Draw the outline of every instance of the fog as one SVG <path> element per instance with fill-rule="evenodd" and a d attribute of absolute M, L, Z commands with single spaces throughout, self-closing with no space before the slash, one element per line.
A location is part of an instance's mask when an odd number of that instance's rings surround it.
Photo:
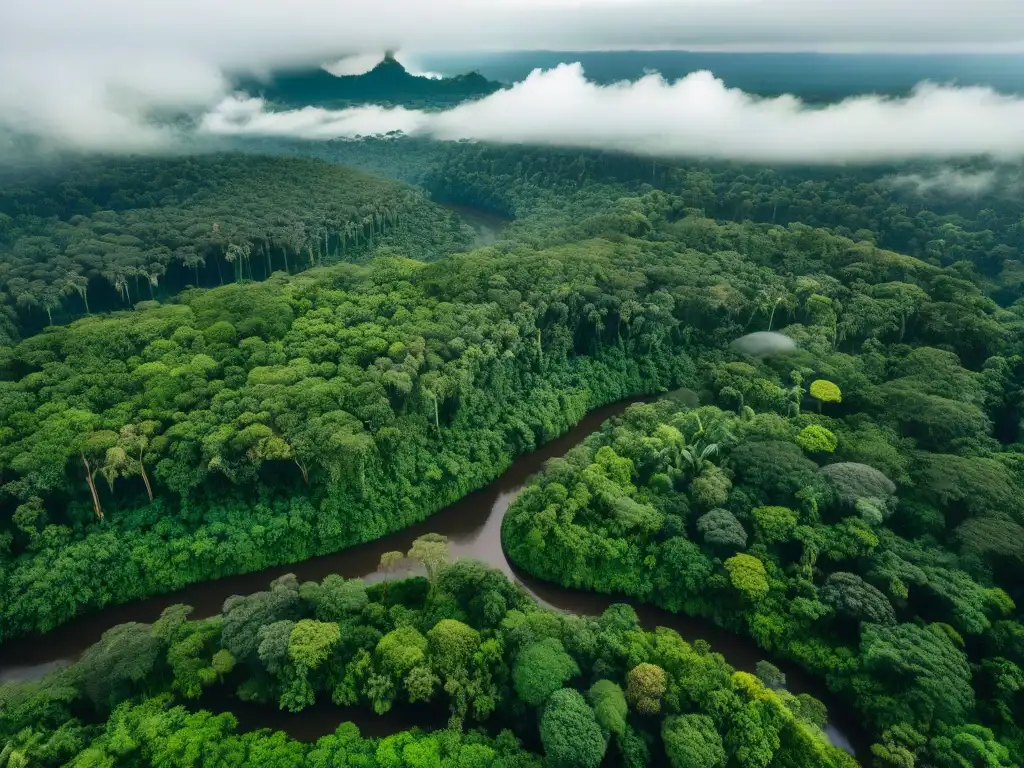
<path fill-rule="evenodd" d="M 36 136 L 58 147 L 131 151 L 167 148 L 178 138 L 157 120 L 161 110 L 208 110 L 227 96 L 228 74 L 267 73 L 283 66 L 357 60 L 384 50 L 429 51 L 543 49 L 578 50 L 635 47 L 713 46 L 795 48 L 840 46 L 850 49 L 892 48 L 992 50 L 1024 42 L 1024 4 L 1017 0 L 606 0 L 378 0 L 374 3 L 328 0 L 5 0 L 0 3 L 0 129 Z M 439 136 L 463 133 L 466 114 L 491 119 L 495 101 L 429 123 Z M 729 97 L 697 78 L 681 90 L 705 91 L 719 101 L 700 108 L 687 101 L 685 116 L 700 123 L 701 114 L 719 115 Z M 597 146 L 608 142 L 600 130 L 578 132 L 561 118 L 553 142 L 578 141 Z M 644 106 L 643 90 L 655 91 L 652 119 L 664 130 L 668 101 L 655 83 L 636 87 L 632 103 Z M 577 86 L 571 93 L 599 112 L 618 97 L 607 93 L 597 96 Z M 543 123 L 530 126 L 517 118 L 512 134 L 526 138 L 543 132 Z M 726 142 L 729 154 L 753 142 L 748 136 Z M 485 138 L 502 132 L 499 125 L 481 126 Z M 629 128 L 627 142 L 634 148 L 639 133 Z M 796 108 L 781 102 L 771 108 L 786 113 Z M 778 150 L 781 139 L 772 135 L 768 142 Z M 549 80 L 529 86 L 534 93 Z M 528 112 L 532 120 L 541 111 L 532 107 Z"/>
<path fill-rule="evenodd" d="M 919 194 L 932 194 L 939 193 L 949 197 L 976 197 L 989 191 L 1000 181 L 995 170 L 989 170 L 966 172 L 954 169 L 941 169 L 928 174 L 908 173 L 892 177 L 886 181 L 893 187 L 907 189 Z"/>
<path fill-rule="evenodd" d="M 344 138 L 397 131 L 444 140 L 472 139 L 493 142 L 616 150 L 661 157 L 697 157 L 783 163 L 856 163 L 966 157 L 987 154 L 1007 160 L 1024 156 L 1024 99 L 1004 96 L 989 89 L 922 84 L 907 98 L 856 97 L 825 107 L 811 107 L 792 96 L 761 98 L 728 87 L 710 72 L 697 72 L 671 84 L 655 74 L 631 83 L 602 86 L 587 82 L 580 64 L 533 72 L 525 81 L 480 100 L 438 113 L 364 107 L 333 111 L 315 108 L 274 113 L 260 99 L 229 97 L 203 118 L 201 130 L 209 134 L 279 136 L 313 139 Z"/>
<path fill-rule="evenodd" d="M 350 76 L 364 74 L 382 62 L 385 58 L 386 52 L 362 54 L 347 56 L 335 61 L 327 62 L 321 66 L 324 70 L 336 76 Z M 444 75 L 423 68 L 415 56 L 404 52 L 394 52 L 394 56 L 411 75 L 433 79 L 442 79 Z"/>

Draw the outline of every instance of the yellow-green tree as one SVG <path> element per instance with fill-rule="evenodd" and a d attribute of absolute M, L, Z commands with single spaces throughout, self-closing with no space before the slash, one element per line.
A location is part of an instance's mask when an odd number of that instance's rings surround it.
<path fill-rule="evenodd" d="M 724 564 L 729 573 L 729 577 L 733 586 L 751 600 L 758 601 L 767 596 L 770 588 L 766 571 L 763 562 L 756 557 L 744 553 L 740 553 L 726 560 Z"/>
<path fill-rule="evenodd" d="M 842 394 L 840 388 L 832 382 L 824 379 L 817 379 L 811 383 L 809 390 L 811 396 L 815 398 L 818 410 L 820 413 L 822 403 L 842 403 Z"/>

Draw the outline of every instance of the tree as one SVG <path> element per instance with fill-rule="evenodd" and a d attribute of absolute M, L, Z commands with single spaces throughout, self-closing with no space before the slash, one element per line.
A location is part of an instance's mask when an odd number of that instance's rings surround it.
<path fill-rule="evenodd" d="M 915 386 L 926 393 L 966 403 L 981 405 L 985 399 L 982 376 L 962 367 L 960 360 L 955 353 L 930 347 L 918 347 L 910 351 L 906 358 L 896 364 L 894 373 L 897 378 L 913 380 Z"/>
<path fill-rule="evenodd" d="M 12 517 L 12 522 L 16 528 L 28 537 L 30 541 L 35 539 L 47 522 L 47 513 L 42 499 L 34 495 L 16 508 Z"/>
<path fill-rule="evenodd" d="M 801 430 L 795 438 L 796 443 L 805 451 L 810 454 L 816 454 L 833 453 L 837 448 L 838 440 L 835 434 L 821 425 L 808 425 Z"/>
<path fill-rule="evenodd" d="M 609 680 L 604 679 L 596 681 L 587 692 L 587 700 L 594 711 L 596 720 L 605 732 L 621 737 L 625 734 L 627 726 L 628 705 L 622 687 Z"/>
<path fill-rule="evenodd" d="M 422 702 L 428 702 L 432 699 L 435 690 L 440 681 L 428 665 L 422 664 L 412 668 L 406 676 L 404 682 L 411 703 Z"/>
<path fill-rule="evenodd" d="M 418 562 L 426 569 L 428 578 L 433 583 L 439 570 L 448 560 L 449 552 L 446 537 L 440 534 L 428 533 L 417 538 L 408 552 L 407 557 Z"/>
<path fill-rule="evenodd" d="M 955 533 L 960 545 L 962 555 L 976 563 L 978 568 L 983 568 L 987 565 L 999 567 L 1011 572 L 1024 568 L 1024 527 L 1008 520 L 997 517 L 981 517 L 967 520 L 958 527 Z"/>
<path fill-rule="evenodd" d="M 186 698 L 195 699 L 200 698 L 207 687 L 222 679 L 234 666 L 234 660 L 229 651 L 216 649 L 216 642 L 220 627 L 220 620 L 215 618 L 190 624 L 183 624 L 164 637 L 170 641 L 166 659 L 174 674 L 173 687 Z M 162 617 L 159 623 L 168 620 L 174 623 L 172 609 L 186 606 L 172 606 Z M 159 630 L 154 624 L 154 635 Z"/>
<path fill-rule="evenodd" d="M 278 583 L 277 587 L 267 591 L 258 592 L 245 596 L 234 596 L 225 601 L 223 608 L 222 644 L 240 662 L 249 662 L 256 656 L 258 645 L 258 633 L 262 627 L 277 621 L 298 619 L 300 614 L 300 601 L 298 590 L 285 583 Z"/>
<path fill-rule="evenodd" d="M 555 692 L 548 700 L 541 719 L 540 728 L 541 739 L 548 763 L 557 768 L 597 768 L 604 757 L 606 742 L 593 712 L 579 693 L 572 689 L 562 689 Z"/>
<path fill-rule="evenodd" d="M 382 554 L 377 569 L 385 574 L 384 581 L 384 598 L 387 599 L 389 575 L 395 572 L 400 564 L 405 558 L 402 552 L 398 551 L 390 551 Z"/>
<path fill-rule="evenodd" d="M 721 469 L 712 466 L 690 482 L 690 493 L 696 503 L 706 508 L 718 507 L 727 502 L 732 484 L 728 477 Z"/>
<path fill-rule="evenodd" d="M 985 413 L 978 405 L 958 401 L 942 395 L 929 393 L 916 378 L 910 377 L 890 381 L 869 392 L 873 405 L 901 427 L 904 434 L 917 440 L 922 447 L 930 450 L 950 452 L 960 446 L 984 444 L 993 425 Z"/>
<path fill-rule="evenodd" d="M 102 459 L 117 440 L 117 435 L 107 430 L 101 430 L 78 436 L 74 443 L 75 449 L 78 453 L 85 471 L 85 477 L 91 493 L 95 515 L 101 522 L 105 518 L 95 480 L 96 474 L 100 472 Z"/>
<path fill-rule="evenodd" d="M 413 627 L 400 627 L 384 635 L 377 644 L 375 654 L 383 670 L 387 671 L 393 678 L 402 678 L 425 660 L 428 646 L 428 640 Z"/>
<path fill-rule="evenodd" d="M 330 574 L 320 584 L 308 589 L 303 584 L 303 597 L 312 601 L 318 620 L 330 622 L 341 622 L 360 614 L 369 603 L 365 582 L 359 579 L 345 579 L 335 574 Z"/>
<path fill-rule="evenodd" d="M 405 555 L 399 551 L 390 551 L 382 554 L 379 562 L 378 569 L 386 574 L 394 573 L 401 561 L 405 559 Z"/>
<path fill-rule="evenodd" d="M 540 707 L 554 691 L 560 689 L 566 681 L 581 672 L 574 659 L 567 654 L 559 640 L 548 637 L 528 645 L 516 655 L 513 667 L 513 681 L 517 695 L 531 706 Z"/>
<path fill-rule="evenodd" d="M 816 478 L 819 468 L 814 462 L 809 460 L 795 443 L 789 440 L 768 440 L 741 443 L 731 452 L 730 461 L 736 475 L 734 479 L 737 485 L 745 486 L 746 493 L 756 493 L 763 503 L 789 503 L 792 497 L 803 489 L 816 485 Z"/>
<path fill-rule="evenodd" d="M 859 622 L 870 622 L 880 624 L 896 624 L 896 618 L 894 609 L 886 596 L 854 573 L 837 572 L 829 575 L 821 592 L 821 600 L 831 606 L 840 614 Z"/>
<path fill-rule="evenodd" d="M 667 679 L 665 670 L 656 665 L 644 662 L 633 667 L 627 674 L 627 698 L 637 712 L 649 715 L 660 713 L 662 700 L 667 688 Z"/>
<path fill-rule="evenodd" d="M 822 379 L 817 379 L 810 384 L 809 391 L 810 394 L 815 400 L 820 413 L 822 403 L 842 403 L 842 395 L 838 386 L 830 381 Z"/>
<path fill-rule="evenodd" d="M 928 743 L 928 751 L 939 768 L 973 768 L 977 766 L 984 768 L 1007 768 L 1012 765 L 1010 750 L 998 741 L 991 730 L 980 725 L 971 723 L 954 728 L 944 729 Z"/>
<path fill-rule="evenodd" d="M 773 689 L 784 689 L 786 686 L 786 675 L 774 665 L 769 662 L 764 660 L 759 660 L 755 666 L 755 676 L 767 687 Z"/>
<path fill-rule="evenodd" d="M 137 475 L 141 477 L 145 485 L 149 501 L 152 502 L 154 497 L 152 485 L 145 467 L 143 458 L 153 436 L 160 426 L 154 421 L 145 421 L 138 424 L 131 424 L 123 426 L 118 435 L 116 444 L 107 449 L 104 462 L 100 469 L 112 492 L 115 479 L 119 477 L 129 477 Z"/>
<path fill-rule="evenodd" d="M 149 625 L 132 622 L 117 626 L 105 632 L 99 642 L 89 648 L 74 669 L 73 674 L 80 677 L 85 694 L 100 711 L 108 711 L 134 692 L 133 688 L 144 680 L 153 670 L 157 662 L 162 645 L 152 633 Z"/>
<path fill-rule="evenodd" d="M 882 506 L 887 506 L 896 489 L 895 484 L 879 470 L 864 464 L 849 462 L 841 462 L 822 467 L 820 473 L 835 490 L 840 501 L 850 507 L 855 507 L 858 500 L 863 499 L 877 500 Z"/>
<path fill-rule="evenodd" d="M 667 717 L 662 723 L 661 734 L 670 765 L 674 768 L 724 768 L 726 761 L 726 755 L 722 740 L 712 719 L 706 715 L 697 714 Z"/>
<path fill-rule="evenodd" d="M 478 632 L 464 623 L 450 619 L 443 619 L 427 632 L 428 644 L 433 667 L 445 675 L 452 676 L 465 672 L 469 667 L 473 655 L 479 647 L 481 640 Z"/>
<path fill-rule="evenodd" d="M 767 596 L 770 589 L 766 570 L 762 561 L 756 557 L 741 553 L 726 560 L 724 564 L 728 572 L 731 583 L 738 590 L 748 599 L 756 602 L 761 600 Z"/>
<path fill-rule="evenodd" d="M 776 506 L 763 506 L 754 508 L 751 513 L 754 519 L 758 536 L 764 543 L 775 543 L 787 541 L 791 538 L 798 522 L 798 516 L 796 512 L 786 507 Z"/>
<path fill-rule="evenodd" d="M 861 655 L 865 669 L 871 673 L 876 685 L 888 695 L 868 702 L 876 720 L 884 724 L 904 722 L 926 729 L 935 721 L 951 724 L 962 722 L 974 705 L 974 694 L 970 684 L 971 673 L 965 656 L 947 635 L 934 625 L 923 627 L 911 624 L 886 625 L 866 624 L 862 630 Z"/>
<path fill-rule="evenodd" d="M 317 670 L 327 659 L 333 648 L 339 643 L 341 638 L 340 629 L 336 623 L 316 621 L 308 619 L 303 619 L 296 623 L 290 634 L 288 644 L 288 656 L 296 664 L 309 671 Z"/>
<path fill-rule="evenodd" d="M 733 551 L 745 549 L 747 541 L 747 534 L 742 525 L 730 511 L 720 509 L 713 509 L 698 519 L 697 524 L 697 530 L 701 533 L 706 544 L 726 548 Z"/>

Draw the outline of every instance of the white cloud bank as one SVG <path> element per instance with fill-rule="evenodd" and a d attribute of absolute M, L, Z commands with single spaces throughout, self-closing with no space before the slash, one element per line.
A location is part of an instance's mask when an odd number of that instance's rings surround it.
<path fill-rule="evenodd" d="M 469 139 L 496 142 L 617 150 L 656 156 L 697 157 L 773 162 L 847 163 L 954 158 L 986 154 L 1005 159 L 1024 158 L 1024 99 L 999 95 L 989 88 L 921 85 L 909 97 L 894 99 L 871 96 L 854 97 L 824 108 L 809 107 L 795 97 L 759 98 L 728 87 L 709 72 L 698 72 L 671 84 L 653 74 L 634 82 L 600 86 L 587 81 L 579 63 L 532 73 L 525 81 L 483 99 L 442 112 L 362 107 L 335 111 L 317 108 L 272 113 L 260 99 L 230 97 L 202 119 L 201 132 L 222 135 L 250 135 L 324 139 L 380 134 L 395 130 L 445 140 Z"/>
<path fill-rule="evenodd" d="M 967 47 L 980 50 L 1019 45 L 1024 41 L 1024 3 L 1019 0 L 485 0 L 215 0 L 0 0 L 0 129 L 34 133 L 57 146 L 90 149 L 142 149 L 160 146 L 169 137 L 147 119 L 156 107 L 212 106 L 225 96 L 225 72 L 267 72 L 281 66 L 319 63 L 383 50 L 442 51 L 535 49 L 575 50 L 634 47 L 729 46 L 806 47 L 810 45 L 858 47 Z"/>

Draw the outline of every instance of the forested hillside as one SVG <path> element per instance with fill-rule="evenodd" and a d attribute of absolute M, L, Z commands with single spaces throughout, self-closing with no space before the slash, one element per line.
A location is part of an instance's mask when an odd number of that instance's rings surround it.
<path fill-rule="evenodd" d="M 983 277 L 1002 287 L 1000 297 L 1008 303 L 1020 296 L 1023 277 L 1021 262 L 1024 228 L 1019 202 L 1021 168 L 980 159 L 954 166 L 921 163 L 895 166 L 796 167 L 672 161 L 640 158 L 616 153 L 491 146 L 465 142 L 445 144 L 420 139 L 388 137 L 314 145 L 268 142 L 253 145 L 267 150 L 305 153 L 423 185 L 435 198 L 472 205 L 508 216 L 525 217 L 562 208 L 565 196 L 582 192 L 605 208 L 625 191 L 636 195 L 651 187 L 679 197 L 685 206 L 717 220 L 782 225 L 794 223 L 827 228 L 837 234 L 917 257 L 935 265 L 972 264 Z"/>
<path fill-rule="evenodd" d="M 275 271 L 292 272 L 329 261 L 364 261 L 378 245 L 396 247 L 413 258 L 431 260 L 468 246 L 472 237 L 448 213 L 426 201 L 419 190 L 322 162 L 233 154 L 170 159 L 96 160 L 21 174 L 0 189 L 0 297 L 23 335 L 59 319 L 129 307 L 142 300 L 172 296 L 187 285 L 200 287 L 265 278 Z"/>
<path fill-rule="evenodd" d="M 489 95 L 500 88 L 499 84 L 488 80 L 475 72 L 440 79 L 413 75 L 389 53 L 378 64 L 364 74 L 335 76 L 323 68 L 290 70 L 275 72 L 267 79 L 241 78 L 236 84 L 239 90 L 264 98 L 277 107 L 299 109 L 314 106 L 337 109 L 362 104 L 385 105 L 400 105 L 409 108 L 441 109 L 455 106 L 467 100 Z"/>

